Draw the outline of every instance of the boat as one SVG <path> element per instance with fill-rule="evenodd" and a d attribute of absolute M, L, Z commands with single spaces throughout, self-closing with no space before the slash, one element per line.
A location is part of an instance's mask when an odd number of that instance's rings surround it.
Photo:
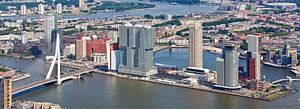
<path fill-rule="evenodd" d="M 169 3 L 172 5 L 178 5 L 178 3 L 174 2 Z"/>
<path fill-rule="evenodd" d="M 84 77 L 80 77 L 80 80 L 85 80 L 85 78 Z"/>

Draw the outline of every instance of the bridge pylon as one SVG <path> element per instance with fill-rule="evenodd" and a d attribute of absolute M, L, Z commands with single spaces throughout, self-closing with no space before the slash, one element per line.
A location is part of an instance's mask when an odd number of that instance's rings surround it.
<path fill-rule="evenodd" d="M 49 70 L 47 74 L 46 79 L 50 79 L 51 77 L 52 71 L 53 73 L 54 66 L 56 63 L 57 61 L 57 85 L 61 85 L 62 81 L 61 83 L 61 67 L 60 63 L 61 65 L 60 54 L 60 38 L 59 34 L 57 34 L 56 41 L 56 45 L 55 52 L 54 56 L 48 56 L 45 58 L 51 59 L 52 59 L 52 60 Z"/>

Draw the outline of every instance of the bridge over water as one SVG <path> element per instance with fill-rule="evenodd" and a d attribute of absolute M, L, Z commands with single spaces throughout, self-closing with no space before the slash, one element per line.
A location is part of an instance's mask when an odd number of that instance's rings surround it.
<path fill-rule="evenodd" d="M 287 77 L 286 79 L 279 79 L 272 82 L 274 84 L 276 84 L 287 81 L 290 82 L 296 82 L 300 81 L 300 79 L 294 79 L 288 76 Z"/>
<path fill-rule="evenodd" d="M 17 96 L 33 91 L 44 87 L 47 86 L 57 83 L 58 79 L 56 78 L 52 78 L 50 79 L 46 79 L 34 80 L 25 85 L 19 85 L 19 87 L 16 87 L 15 85 L 19 83 L 21 83 L 25 82 L 23 81 L 24 80 L 18 81 L 18 83 L 13 83 L 14 88 L 13 89 L 13 96 Z M 61 82 L 72 79 L 80 77 L 80 75 L 85 74 L 96 71 L 96 69 L 85 69 L 81 70 L 75 73 L 69 73 L 61 76 Z M 26 82 L 26 79 L 25 80 Z"/>

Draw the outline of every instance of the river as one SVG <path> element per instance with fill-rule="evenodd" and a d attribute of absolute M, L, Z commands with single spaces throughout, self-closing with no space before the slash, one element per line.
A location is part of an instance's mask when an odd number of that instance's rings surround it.
<path fill-rule="evenodd" d="M 164 14 L 168 14 L 177 15 L 193 13 L 200 12 L 212 12 L 216 11 L 217 7 L 215 6 L 205 4 L 185 5 L 180 4 L 176 5 L 167 4 L 167 3 L 152 2 L 148 2 L 146 3 L 154 4 L 156 5 L 154 9 L 134 10 L 119 12 L 100 12 L 96 14 L 91 14 L 71 15 L 63 15 L 59 17 L 62 17 L 64 19 L 72 18 L 87 19 L 85 18 L 92 19 L 107 18 L 111 19 L 112 18 L 116 18 L 116 16 L 126 15 L 137 16 L 143 16 L 146 14 L 157 15 Z M 19 19 L 36 19 L 43 16 L 35 15 L 31 15 L 29 16 L 14 16 L 0 17 L 0 18 L 7 19 L 12 19 L 10 20 Z M 136 2 L 140 2 L 137 0 L 121 0 L 119 1 Z"/>
<path fill-rule="evenodd" d="M 119 78 L 98 74 L 90 74 L 85 77 L 85 80 L 75 80 L 64 82 L 62 86 L 56 86 L 54 85 L 13 99 L 24 100 L 47 101 L 61 104 L 64 108 L 79 109 L 153 109 L 284 109 L 299 109 L 300 103 L 300 94 L 299 92 L 281 99 L 270 102 L 257 100 L 246 98 L 227 95 L 195 90 L 163 85 L 139 81 L 137 81 Z M 187 66 L 188 54 L 186 49 L 174 49 L 170 50 L 166 49 L 159 52 L 155 53 L 155 62 L 179 66 L 183 67 Z M 274 80 L 280 78 L 285 78 L 286 75 L 293 76 L 288 70 L 275 68 L 267 66 L 262 66 L 263 75 L 266 75 L 266 80 Z M 9 63 L 7 64 L 20 68 L 31 68 L 26 65 L 36 65 L 32 70 L 45 66 L 41 63 L 37 64 L 30 64 L 31 63 L 37 63 L 33 61 L 19 59 L 15 59 L 4 57 L 0 57 L 0 64 Z M 204 52 L 204 67 L 208 68 L 215 69 L 215 58 L 219 55 L 208 52 Z M 294 83 L 295 88 L 299 90 L 300 88 L 300 83 Z M 243 65 L 244 60 L 240 60 L 240 64 Z M 23 64 L 28 62 L 29 64 Z"/>

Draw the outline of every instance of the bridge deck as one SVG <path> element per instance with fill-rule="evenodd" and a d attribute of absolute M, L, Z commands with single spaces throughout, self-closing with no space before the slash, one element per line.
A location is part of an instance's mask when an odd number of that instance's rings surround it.
<path fill-rule="evenodd" d="M 289 79 L 281 79 L 274 81 L 271 83 L 275 84 L 280 83 L 285 81 L 289 81 Z M 292 81 L 300 81 L 300 79 L 292 79 Z"/>
<path fill-rule="evenodd" d="M 13 83 L 13 87 L 13 94 L 19 93 L 26 90 L 36 87 L 47 84 L 53 82 L 57 82 L 57 79 L 52 78 L 52 79 L 45 80 L 46 75 L 42 75 L 36 74 L 38 75 L 34 75 L 31 79 L 29 78 L 22 81 L 18 81 Z M 62 82 L 66 80 L 72 79 L 73 77 L 73 75 L 80 75 L 95 71 L 95 69 L 90 70 L 86 69 L 87 70 L 82 70 L 76 73 L 69 73 L 64 75 L 63 74 L 61 78 Z M 14 86 L 14 85 L 18 85 L 16 86 Z"/>

